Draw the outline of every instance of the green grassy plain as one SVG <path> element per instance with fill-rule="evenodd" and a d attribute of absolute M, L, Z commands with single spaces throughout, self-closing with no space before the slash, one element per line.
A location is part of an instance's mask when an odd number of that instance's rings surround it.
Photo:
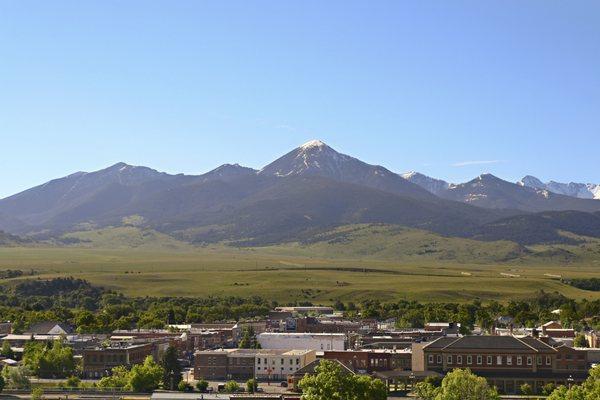
<path fill-rule="evenodd" d="M 195 247 L 154 232 L 141 232 L 135 228 L 119 228 L 100 232 L 85 232 L 69 236 L 86 240 L 76 246 L 62 247 L 0 247 L 0 269 L 34 269 L 38 278 L 72 276 L 86 279 L 93 283 L 134 296 L 160 296 L 257 295 L 283 302 L 299 300 L 326 303 L 336 300 L 355 301 L 366 298 L 375 298 L 383 300 L 412 299 L 423 301 L 469 301 L 476 298 L 503 300 L 529 297 L 538 290 L 558 291 L 569 297 L 593 299 L 600 298 L 600 293 L 581 290 L 561 283 L 557 277 L 597 277 L 600 266 L 595 242 L 586 246 L 540 247 L 515 258 L 515 253 L 525 250 L 514 244 L 502 242 L 488 243 L 445 238 L 419 231 L 401 229 L 391 232 L 379 227 L 353 227 L 334 232 L 323 240 L 307 245 L 293 244 L 259 248 L 241 249 L 222 245 Z"/>

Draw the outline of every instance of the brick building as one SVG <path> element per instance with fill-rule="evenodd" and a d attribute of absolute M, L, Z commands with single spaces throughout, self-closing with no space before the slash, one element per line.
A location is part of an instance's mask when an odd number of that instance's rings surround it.
<path fill-rule="evenodd" d="M 325 351 L 323 358 L 329 360 L 336 360 L 348 367 L 350 369 L 358 373 L 369 374 L 379 371 L 400 370 L 411 370 L 411 359 L 412 355 L 410 350 L 402 350 L 398 351 L 392 350 L 357 350 L 353 351 Z"/>
<path fill-rule="evenodd" d="M 147 343 L 143 344 L 127 344 L 115 345 L 107 347 L 96 347 L 82 350 L 82 373 L 85 378 L 99 378 L 110 375 L 111 369 L 117 366 L 123 365 L 128 367 L 133 365 L 142 363 L 148 355 L 154 355 L 156 349 L 153 343 Z"/>
<path fill-rule="evenodd" d="M 503 393 L 516 393 L 522 384 L 527 383 L 536 391 L 540 391 L 543 386 L 548 383 L 565 384 L 582 382 L 587 377 L 588 365 L 586 352 L 573 349 L 563 345 L 553 346 L 532 336 L 520 338 L 509 336 L 467 336 L 459 338 L 440 338 L 422 347 L 425 371 L 433 371 L 441 373 L 445 373 L 455 368 L 468 368 L 478 375 L 487 378 L 491 385 L 495 386 Z"/>
<path fill-rule="evenodd" d="M 196 351 L 194 362 L 194 376 L 197 380 L 201 378 L 211 380 L 242 379 L 255 378 L 259 380 L 286 380 L 288 375 L 297 371 L 316 359 L 316 354 L 315 350 L 265 349 L 221 349 L 217 350 Z"/>

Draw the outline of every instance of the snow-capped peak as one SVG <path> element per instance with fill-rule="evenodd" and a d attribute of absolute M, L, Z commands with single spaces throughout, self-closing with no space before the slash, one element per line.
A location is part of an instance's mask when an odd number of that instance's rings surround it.
<path fill-rule="evenodd" d="M 529 187 L 538 189 L 542 189 L 546 186 L 542 181 L 535 177 L 530 175 L 526 175 L 528 176 L 523 177 L 517 184 L 521 186 Z"/>
<path fill-rule="evenodd" d="M 600 184 L 569 182 L 571 183 L 564 183 L 552 181 L 545 183 L 535 177 L 527 176 L 517 183 L 521 185 L 535 189 L 546 190 L 553 193 L 585 199 L 595 199 L 600 200 Z"/>
<path fill-rule="evenodd" d="M 301 149 L 305 150 L 309 149 L 314 148 L 326 147 L 327 146 L 323 141 L 315 139 L 307 142 L 300 146 Z"/>
<path fill-rule="evenodd" d="M 414 171 L 408 171 L 410 172 L 402 173 L 401 175 L 403 178 L 409 180 L 414 177 L 420 175 L 418 172 Z"/>

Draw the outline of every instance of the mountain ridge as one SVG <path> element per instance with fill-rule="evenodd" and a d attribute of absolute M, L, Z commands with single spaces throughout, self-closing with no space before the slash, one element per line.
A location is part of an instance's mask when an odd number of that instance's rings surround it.
<path fill-rule="evenodd" d="M 490 174 L 484 174 L 466 183 L 452 184 L 417 173 L 397 174 L 381 166 L 368 164 L 356 158 L 338 152 L 321 141 L 313 140 L 294 149 L 258 170 L 234 164 L 224 164 L 201 175 L 167 174 L 148 167 L 134 166 L 121 162 L 94 172 L 78 172 L 53 180 L 0 200 L 0 228 L 12 233 L 37 237 L 55 236 L 69 232 L 124 225 L 133 219 L 141 228 L 151 229 L 196 243 L 223 241 L 245 245 L 254 245 L 299 240 L 340 225 L 368 223 L 400 225 L 450 236 L 489 238 L 498 237 L 503 240 L 523 240 L 522 235 L 499 229 L 492 223 L 504 220 L 509 224 L 540 224 L 535 218 L 509 219 L 534 213 L 551 211 L 564 212 L 566 219 L 582 220 L 580 215 L 566 213 L 572 210 L 580 212 L 600 212 L 600 201 L 574 198 L 505 181 Z M 550 240 L 560 240 L 555 236 L 549 235 Z"/>
<path fill-rule="evenodd" d="M 574 182 L 566 183 L 562 183 L 554 181 L 550 181 L 545 183 L 533 176 L 527 175 L 518 182 L 516 183 L 522 186 L 548 190 L 550 192 L 583 199 L 591 199 L 600 200 L 600 184 L 586 183 L 578 183 Z"/>

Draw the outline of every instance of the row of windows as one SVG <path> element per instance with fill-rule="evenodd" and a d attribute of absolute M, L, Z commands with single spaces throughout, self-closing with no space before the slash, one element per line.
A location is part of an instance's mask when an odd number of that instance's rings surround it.
<path fill-rule="evenodd" d="M 268 364 L 268 360 L 267 358 L 261 359 L 262 358 L 257 358 L 257 364 L 260 365 L 261 363 L 261 360 L 265 360 L 262 363 L 264 363 L 266 365 Z M 294 365 L 294 359 L 289 358 L 289 365 Z M 300 364 L 300 359 L 298 358 L 295 359 L 295 364 L 298 365 Z M 281 358 L 280 360 L 280 364 L 283 365 L 284 363 L 284 358 Z M 275 361 L 274 358 L 272 361 L 272 365 L 275 365 Z"/>
<path fill-rule="evenodd" d="M 290 367 L 289 370 L 290 371 L 294 371 L 298 369 L 296 368 Z M 265 366 L 264 371 L 268 372 L 268 367 L 266 367 Z M 256 370 L 261 371 L 261 367 L 260 366 L 256 368 L 258 369 Z M 283 371 L 284 371 L 284 367 L 281 367 L 280 370 Z M 272 370 L 271 372 L 273 372 Z"/>
<path fill-rule="evenodd" d="M 500 355 L 496 356 L 487 355 L 485 358 L 485 365 L 506 365 L 510 366 L 515 364 L 519 366 L 524 365 L 524 361 L 530 367 L 533 363 L 533 356 L 504 356 Z M 466 358 L 466 365 L 472 365 L 475 359 L 477 365 L 484 365 L 484 355 L 478 355 L 475 356 L 471 355 L 446 355 L 446 361 L 447 365 L 462 365 Z M 428 364 L 442 364 L 443 360 L 442 355 L 438 354 L 437 356 L 431 355 L 428 356 Z M 546 356 L 545 363 L 548 367 L 552 364 L 552 360 L 551 356 Z M 537 365 L 542 365 L 542 356 L 537 356 L 536 361 Z"/>
<path fill-rule="evenodd" d="M 122 354 L 119 355 L 115 354 L 109 354 L 103 355 L 101 354 L 97 356 L 93 355 L 89 356 L 88 360 L 93 363 L 100 362 L 100 363 L 107 362 L 124 362 L 126 357 Z"/>

